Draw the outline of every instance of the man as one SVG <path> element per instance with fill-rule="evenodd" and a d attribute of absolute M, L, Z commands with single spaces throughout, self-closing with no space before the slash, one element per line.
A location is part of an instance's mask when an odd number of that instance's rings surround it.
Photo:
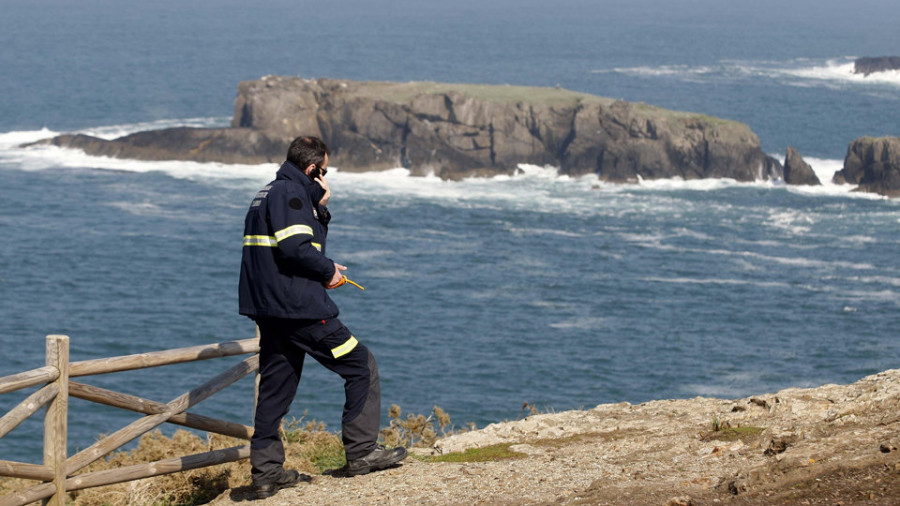
<path fill-rule="evenodd" d="M 406 456 L 405 448 L 386 449 L 376 443 L 380 425 L 380 389 L 377 365 L 373 356 L 337 318 L 339 311 L 325 290 L 343 284 L 345 267 L 326 257 L 327 227 L 331 217 L 326 205 L 332 194 L 326 181 L 329 150 L 323 141 L 315 137 L 300 137 L 293 141 L 275 179 L 254 196 L 245 220 L 239 291 L 240 313 L 254 319 L 260 330 L 260 384 L 250 456 L 253 485 L 260 499 L 274 495 L 279 489 L 296 485 L 301 479 L 297 471 L 284 469 L 284 449 L 279 432 L 282 417 L 288 412 L 300 379 L 305 356 L 309 355 L 328 369 L 340 375 L 345 381 L 345 402 L 342 418 L 342 435 L 347 461 L 347 473 L 352 476 L 382 469 L 396 464 Z"/>

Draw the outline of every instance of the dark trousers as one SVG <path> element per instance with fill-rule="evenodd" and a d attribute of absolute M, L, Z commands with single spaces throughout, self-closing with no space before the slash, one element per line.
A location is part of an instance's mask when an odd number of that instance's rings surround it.
<path fill-rule="evenodd" d="M 256 321 L 260 331 L 260 379 L 258 401 L 256 409 L 254 433 L 251 440 L 251 474 L 254 482 L 263 483 L 277 478 L 283 466 L 285 455 L 279 431 L 282 419 L 288 412 L 301 376 L 305 355 L 309 355 L 325 367 L 344 378 L 345 400 L 342 418 L 342 439 L 348 461 L 365 456 L 375 449 L 380 423 L 380 389 L 378 371 L 374 357 L 364 345 L 358 342 L 338 319 L 312 321 L 269 318 L 261 318 Z"/>

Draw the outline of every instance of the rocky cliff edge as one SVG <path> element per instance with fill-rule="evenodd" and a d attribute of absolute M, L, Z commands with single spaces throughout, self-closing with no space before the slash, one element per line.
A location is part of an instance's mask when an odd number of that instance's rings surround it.
<path fill-rule="evenodd" d="M 262 502 L 269 505 L 314 504 L 572 504 L 696 506 L 718 504 L 765 505 L 840 504 L 897 505 L 900 492 L 900 370 L 889 370 L 848 385 L 827 385 L 816 388 L 795 388 L 734 400 L 703 398 L 653 401 L 637 405 L 625 403 L 599 405 L 592 409 L 530 416 L 522 420 L 489 425 L 483 429 L 439 440 L 427 453 L 445 453 L 510 443 L 510 449 L 523 455 L 519 459 L 437 464 L 409 457 L 397 468 L 352 478 L 321 475 L 294 489 L 287 489 Z M 220 505 L 250 500 L 249 487 L 226 492 L 211 504 Z"/>

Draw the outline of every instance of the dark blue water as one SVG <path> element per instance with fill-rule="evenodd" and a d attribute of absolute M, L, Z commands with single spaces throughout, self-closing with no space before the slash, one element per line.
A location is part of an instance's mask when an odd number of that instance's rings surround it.
<path fill-rule="evenodd" d="M 775 154 L 795 145 L 826 181 L 839 166 L 849 141 L 861 135 L 899 135 L 900 76 L 865 81 L 847 73 L 854 56 L 900 54 L 897 11 L 886 2 L 801 2 L 730 5 L 715 1 L 655 2 L 436 2 L 159 2 L 130 5 L 98 0 L 9 2 L 0 21 L 0 179 L 0 275 L 2 376 L 42 365 L 45 334 L 70 335 L 73 361 L 252 337 L 253 326 L 235 312 L 242 218 L 253 193 L 270 179 L 275 167 L 133 162 L 86 157 L 73 151 L 17 148 L 17 144 L 63 131 L 85 131 L 106 136 L 177 124 L 227 124 L 238 81 L 274 74 L 394 81 L 421 80 L 555 86 L 745 121 L 759 134 L 764 149 Z M 385 407 L 396 402 L 407 412 L 428 412 L 435 403 L 449 411 L 458 425 L 515 418 L 524 402 L 555 411 L 612 402 L 703 395 L 737 397 L 790 387 L 849 381 L 898 365 L 900 202 L 850 193 L 838 185 L 803 191 L 772 184 L 664 181 L 627 188 L 556 176 L 552 168 L 531 168 L 522 177 L 450 182 L 391 173 L 330 176 L 335 193 L 329 251 L 367 291 L 343 288 L 335 294 L 345 322 L 373 349 L 381 367 Z M 234 358 L 84 380 L 166 402 L 238 360 Z M 311 363 L 291 414 L 323 420 L 337 430 L 342 394 L 340 380 Z M 135 415 L 72 400 L 70 447 L 81 448 L 134 419 Z M 249 423 L 253 384 L 245 379 L 194 411 Z M 39 417 L 0 439 L 0 459 L 40 460 Z M 22 396 L 0 395 L 4 412 Z"/>

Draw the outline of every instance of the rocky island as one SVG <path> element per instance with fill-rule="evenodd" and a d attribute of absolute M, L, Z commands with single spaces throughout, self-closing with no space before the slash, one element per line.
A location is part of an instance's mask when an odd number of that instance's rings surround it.
<path fill-rule="evenodd" d="M 596 174 L 604 181 L 619 182 L 678 177 L 688 180 L 703 178 L 732 178 L 742 182 L 782 178 L 781 164 L 761 151 L 758 138 L 746 124 L 691 113 L 679 112 L 555 88 L 449 84 L 426 82 L 398 83 L 269 76 L 239 84 L 231 128 L 214 129 L 175 128 L 137 133 L 109 141 L 83 135 L 65 135 L 46 141 L 59 146 L 81 149 L 93 155 L 150 160 L 190 160 L 203 162 L 258 163 L 282 161 L 287 144 L 298 134 L 320 135 L 332 148 L 335 165 L 345 171 L 365 171 L 404 167 L 416 175 L 432 173 L 446 179 L 512 173 L 520 163 L 556 166 L 566 175 Z"/>
<path fill-rule="evenodd" d="M 82 135 L 63 135 L 37 143 L 80 149 L 91 155 L 147 160 L 176 160 L 252 164 L 283 161 L 287 145 L 299 134 L 320 135 L 332 149 L 334 165 L 347 172 L 376 171 L 404 166 L 417 176 L 432 174 L 447 179 L 515 173 L 519 164 L 550 165 L 567 175 L 596 174 L 602 181 L 622 183 L 674 178 L 684 179 L 728 178 L 743 182 L 777 180 L 799 185 L 819 185 L 818 177 L 793 148 L 789 148 L 784 165 L 761 150 L 759 140 L 747 125 L 738 122 L 554 88 L 414 82 L 400 83 L 271 76 L 239 84 L 230 128 L 173 128 L 140 132 L 111 140 Z M 843 170 L 834 175 L 834 182 L 858 185 L 859 190 L 891 196 L 900 195 L 900 138 L 859 138 L 850 145 Z"/>

